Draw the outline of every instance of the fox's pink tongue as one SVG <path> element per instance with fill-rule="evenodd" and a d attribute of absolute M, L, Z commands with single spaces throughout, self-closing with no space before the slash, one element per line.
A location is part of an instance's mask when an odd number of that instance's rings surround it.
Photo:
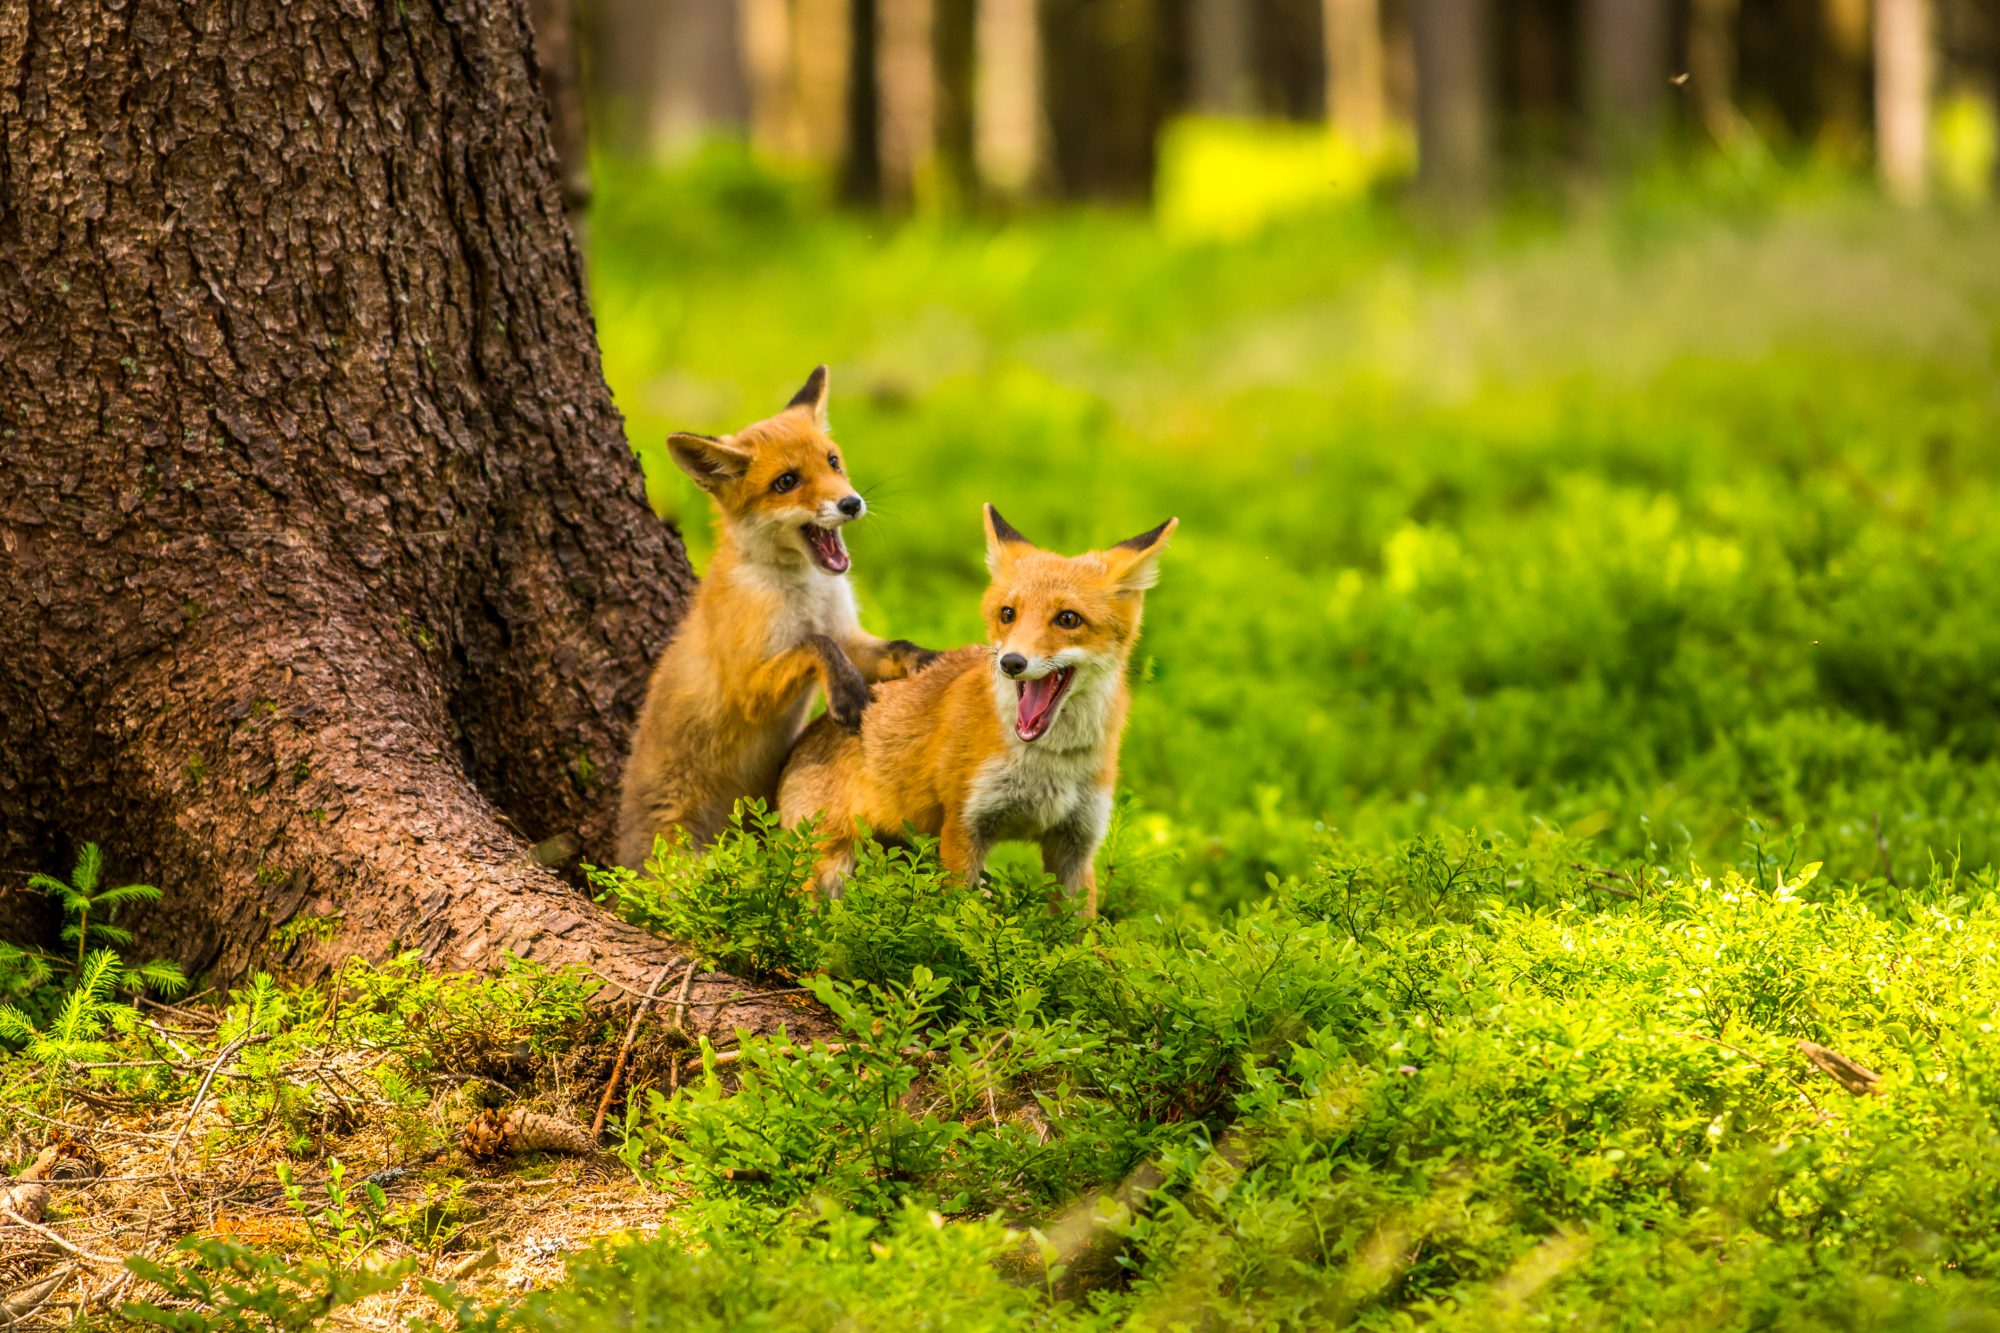
<path fill-rule="evenodd" d="M 839 574 L 849 569 L 850 560 L 838 530 L 822 528 L 815 525 L 807 525 L 805 532 L 819 563 L 829 572 Z"/>
<path fill-rule="evenodd" d="M 1039 678 L 1020 682 L 1018 687 L 1017 732 L 1021 739 L 1030 741 L 1038 737 L 1047 727 L 1056 701 L 1067 678 L 1067 672 L 1056 671 Z"/>

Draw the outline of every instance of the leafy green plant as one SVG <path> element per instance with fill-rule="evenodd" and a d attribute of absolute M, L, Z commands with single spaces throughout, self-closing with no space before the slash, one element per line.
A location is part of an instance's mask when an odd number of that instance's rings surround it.
<path fill-rule="evenodd" d="M 388 1204 L 386 1193 L 374 1181 L 364 1181 L 358 1191 L 346 1184 L 346 1168 L 338 1158 L 331 1158 L 325 1183 L 327 1202 L 322 1206 L 311 1202 L 288 1164 L 278 1163 L 277 1172 L 288 1206 L 304 1223 L 314 1249 L 327 1264 L 336 1269 L 351 1268 L 361 1263 L 380 1240 Z"/>
<path fill-rule="evenodd" d="M 40 872 L 29 877 L 28 886 L 59 899 L 66 919 L 60 937 L 75 947 L 75 968 L 80 974 L 87 950 L 94 946 L 124 948 L 134 941 L 131 932 L 115 924 L 117 911 L 132 904 L 158 902 L 162 895 L 157 887 L 138 883 L 114 887 L 102 887 L 103 856 L 97 843 L 83 843 L 68 880 Z M 155 961 L 133 969 L 133 975 L 166 988 L 186 985 L 177 967 Z"/>
<path fill-rule="evenodd" d="M 165 1263 L 137 1257 L 125 1261 L 134 1274 L 162 1289 L 172 1305 L 150 1300 L 128 1302 L 119 1307 L 123 1317 L 136 1323 L 186 1333 L 298 1333 L 322 1327 L 329 1316 L 368 1297 L 398 1287 L 414 1269 L 414 1260 L 403 1260 L 374 1268 L 336 1265 L 316 1260 L 293 1262 L 283 1256 L 222 1240 L 191 1238 L 178 1243 L 175 1257 Z"/>
<path fill-rule="evenodd" d="M 808 829 L 786 830 L 760 799 L 740 801 L 726 833 L 708 848 L 697 851 L 682 843 L 660 842 L 643 873 L 621 867 L 589 868 L 595 895 L 635 922 L 688 944 L 707 965 L 750 976 L 809 971 L 816 965 L 817 914 L 810 885 L 817 854 Z"/>
<path fill-rule="evenodd" d="M 117 1003 L 116 993 L 123 971 L 116 954 L 108 950 L 98 950 L 84 957 L 49 1022 L 39 1029 L 19 1009 L 0 1005 L 0 1039 L 21 1046 L 24 1059 L 40 1066 L 45 1092 L 58 1086 L 64 1070 L 73 1063 L 116 1059 L 117 1049 L 108 1037 L 129 1018 L 130 1009 Z"/>

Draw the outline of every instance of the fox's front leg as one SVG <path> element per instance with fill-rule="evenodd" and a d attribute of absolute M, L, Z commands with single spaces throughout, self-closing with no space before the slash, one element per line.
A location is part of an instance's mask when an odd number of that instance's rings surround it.
<path fill-rule="evenodd" d="M 851 826 L 845 836 L 825 836 L 820 841 L 821 855 L 815 866 L 815 886 L 821 897 L 829 900 L 843 897 L 846 879 L 854 870 L 857 860 L 855 842 Z"/>
<path fill-rule="evenodd" d="M 847 641 L 846 651 L 863 676 L 870 682 L 890 681 L 913 675 L 940 655 L 906 640 L 885 640 L 866 635 L 858 635 Z"/>
<path fill-rule="evenodd" d="M 967 888 L 976 888 L 982 878 L 987 845 L 968 821 L 961 818 L 948 818 L 941 829 L 939 848 L 939 858 L 945 868 Z"/>
<path fill-rule="evenodd" d="M 837 641 L 826 635 L 815 633 L 760 665 L 751 678 L 748 691 L 753 709 L 763 715 L 773 714 L 790 703 L 799 688 L 810 679 L 816 680 L 827 700 L 827 712 L 837 724 L 851 731 L 858 730 L 869 699 L 868 683 Z"/>
<path fill-rule="evenodd" d="M 1045 872 L 1060 882 L 1069 896 L 1084 895 L 1084 913 L 1087 918 L 1097 915 L 1097 886 L 1094 865 L 1096 855 L 1108 827 L 1111 805 L 1109 793 L 1099 793 L 1086 803 L 1086 807 L 1064 823 L 1047 831 L 1041 839 L 1042 860 Z"/>

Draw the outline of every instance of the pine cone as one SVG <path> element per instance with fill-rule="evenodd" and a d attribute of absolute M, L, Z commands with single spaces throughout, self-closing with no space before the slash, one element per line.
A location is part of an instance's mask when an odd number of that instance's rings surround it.
<path fill-rule="evenodd" d="M 505 1112 L 485 1111 L 469 1120 L 461 1133 L 461 1146 L 466 1155 L 476 1160 L 486 1160 L 533 1151 L 578 1154 L 590 1154 L 597 1148 L 586 1129 L 560 1118 L 517 1107 Z"/>

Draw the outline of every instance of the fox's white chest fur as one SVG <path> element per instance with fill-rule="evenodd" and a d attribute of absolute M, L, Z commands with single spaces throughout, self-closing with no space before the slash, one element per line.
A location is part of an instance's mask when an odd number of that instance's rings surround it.
<path fill-rule="evenodd" d="M 1098 783 L 1104 767 L 1112 683 L 1108 678 L 1078 679 L 1049 732 L 1035 742 L 1022 742 L 1013 737 L 1017 703 L 1013 682 L 996 677 L 995 696 L 1008 741 L 1001 755 L 984 763 L 968 791 L 966 820 L 988 841 L 1034 840 L 1055 828 L 1093 829 L 1100 836 L 1109 813 L 1110 795 Z"/>
<path fill-rule="evenodd" d="M 813 634 L 825 635 L 843 643 L 859 632 L 858 607 L 849 579 L 844 575 L 830 575 L 803 565 L 747 570 L 745 575 L 770 599 L 772 607 L 765 650 L 770 657 L 795 647 Z"/>

